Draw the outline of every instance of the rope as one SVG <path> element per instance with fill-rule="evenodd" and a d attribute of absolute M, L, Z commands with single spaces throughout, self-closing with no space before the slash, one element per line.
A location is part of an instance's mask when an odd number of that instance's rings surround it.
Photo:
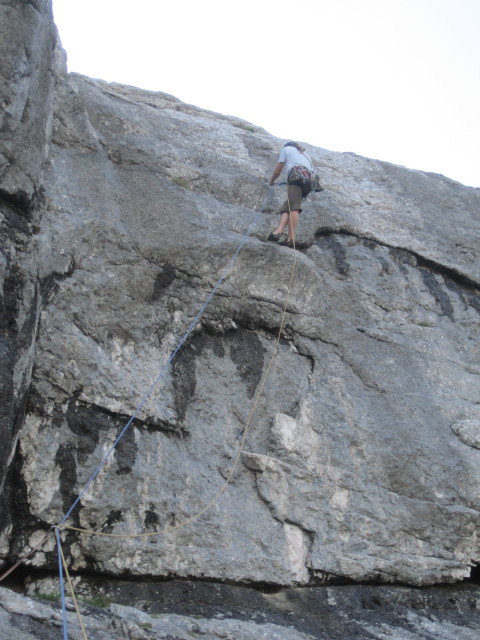
<path fill-rule="evenodd" d="M 195 318 L 173 352 L 171 354 L 167 363 L 161 370 L 159 374 L 144 396 L 125 426 L 113 444 L 107 452 L 84 486 L 81 492 L 63 517 L 58 526 L 62 528 L 67 528 L 64 524 L 100 472 L 109 457 L 122 438 L 133 421 L 167 370 L 176 355 L 188 338 L 203 314 L 208 304 L 217 290 L 232 268 L 241 250 L 245 244 L 250 234 L 267 204 L 271 200 L 274 190 L 271 186 L 267 195 L 264 199 L 259 210 L 245 232 L 241 242 L 234 255 L 229 262 L 214 286 L 211 292 Z M 41 547 L 42 547 L 56 528 L 52 526 L 39 543 L 33 547 L 30 551 L 17 560 L 13 566 L 0 575 L 0 583 L 4 580 Z"/>
<path fill-rule="evenodd" d="M 62 519 L 59 525 L 50 529 L 38 544 L 22 557 L 8 570 L 0 576 L 0 583 L 22 563 L 44 544 L 54 529 L 57 544 L 62 616 L 63 640 L 68 640 L 68 625 L 66 607 L 64 573 L 65 573 L 79 623 L 84 640 L 88 640 L 85 627 L 61 545 L 60 528 L 75 531 L 84 534 L 117 538 L 143 538 L 163 534 L 186 526 L 196 521 L 216 504 L 226 490 L 237 468 L 255 412 L 266 382 L 278 352 L 279 345 L 283 331 L 297 260 L 297 255 L 295 251 L 276 341 L 266 370 L 262 377 L 255 394 L 254 401 L 246 421 L 240 445 L 233 465 L 225 481 L 209 503 L 196 514 L 177 524 L 158 531 L 139 534 L 112 534 L 69 526 L 64 523 L 78 504 L 105 464 L 107 460 L 167 370 L 176 355 L 188 339 L 220 285 L 230 272 L 240 252 L 248 238 L 267 202 L 272 197 L 273 187 L 269 191 L 254 219 L 248 227 L 240 244 L 193 321 L 164 366 L 141 400 L 134 412 L 85 485 Z M 291 228 L 293 246 L 295 250 L 295 233 Z M 291 211 L 288 197 L 289 219 L 291 223 Z"/>
<path fill-rule="evenodd" d="M 167 362 L 146 392 L 126 424 L 116 439 L 90 477 L 77 497 L 61 520 L 59 526 L 63 525 L 86 493 L 93 482 L 105 465 L 108 459 L 131 425 L 158 384 L 165 374 L 177 354 L 190 336 L 220 285 L 230 272 L 241 250 L 247 241 L 249 236 L 267 203 L 271 199 L 273 192 L 273 188 L 269 188 L 269 191 L 262 204 L 259 210 L 245 232 L 240 244 L 219 278 L 197 314 L 185 333 L 171 354 Z"/>
<path fill-rule="evenodd" d="M 68 640 L 68 623 L 66 613 L 65 589 L 63 573 L 62 557 L 62 553 L 60 537 L 58 528 L 55 528 L 55 532 L 57 544 L 58 556 L 59 579 L 60 583 L 61 605 L 62 612 L 63 632 L 63 639 Z"/>
<path fill-rule="evenodd" d="M 273 351 L 266 370 L 261 379 L 256 391 L 253 404 L 246 421 L 243 434 L 234 463 L 226 479 L 218 491 L 210 501 L 198 512 L 192 516 L 174 525 L 163 528 L 154 532 L 148 532 L 133 534 L 119 534 L 109 533 L 77 527 L 69 525 L 61 525 L 62 529 L 73 531 L 86 535 L 123 539 L 146 538 L 165 534 L 184 527 L 196 521 L 217 503 L 227 488 L 237 468 L 256 409 L 267 379 L 277 354 L 285 322 L 287 308 L 291 292 L 297 261 L 297 253 L 295 250 L 295 234 L 292 233 L 293 240 L 294 256 L 280 322 Z M 289 217 L 291 221 L 290 202 L 288 198 L 289 213 Z"/>
<path fill-rule="evenodd" d="M 225 481 L 209 503 L 193 516 L 176 525 L 167 527 L 158 531 L 139 534 L 112 534 L 79 528 L 63 524 L 62 528 L 94 536 L 102 536 L 127 539 L 138 538 L 144 538 L 162 534 L 182 528 L 196 521 L 216 504 L 226 490 L 237 468 L 256 409 L 277 354 L 285 322 L 286 314 L 294 277 L 297 259 L 297 255 L 295 251 L 286 294 L 274 348 L 266 370 L 262 377 L 255 394 L 254 401 L 246 421 L 240 445 L 233 465 Z M 60 542 L 58 527 L 55 530 L 57 537 L 59 551 L 74 603 L 78 619 L 81 627 L 84 640 L 88 640 L 85 628 L 63 553 Z M 64 606 L 63 578 L 60 567 L 60 577 L 62 592 L 62 611 L 64 618 L 64 636 L 66 625 L 66 614 Z M 131 418 L 114 445 L 118 442 L 132 420 Z M 215 287 L 201 310 L 205 308 L 215 291 Z M 174 354 L 178 351 L 187 338 L 181 340 Z M 292 229 L 293 248 L 295 249 L 295 234 Z M 289 218 L 291 220 L 290 202 L 288 198 Z M 67 517 L 79 499 L 79 497 L 67 514 Z M 242 245 L 240 245 L 233 259 L 235 259 Z M 221 283 L 222 277 L 217 284 Z M 263 203 L 262 210 L 266 201 Z"/>
<path fill-rule="evenodd" d="M 67 578 L 68 583 L 70 591 L 76 612 L 77 616 L 81 629 L 84 640 L 88 640 L 86 631 L 82 616 L 80 612 L 72 581 L 70 576 L 61 545 L 59 547 L 64 571 Z"/>
<path fill-rule="evenodd" d="M 2 574 L 0 576 L 0 583 L 5 579 L 13 572 L 29 557 L 36 551 L 43 546 L 52 533 L 53 531 L 53 526 L 46 534 L 38 544 L 33 547 L 30 551 L 17 560 L 15 564 Z"/>

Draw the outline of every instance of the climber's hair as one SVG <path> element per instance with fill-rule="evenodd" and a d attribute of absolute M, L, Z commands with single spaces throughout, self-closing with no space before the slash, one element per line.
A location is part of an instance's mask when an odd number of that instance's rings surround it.
<path fill-rule="evenodd" d="M 293 141 L 290 141 L 285 144 L 284 143 L 284 147 L 292 146 L 296 148 L 298 151 L 303 152 L 305 151 L 305 148 L 303 147 L 298 143 Z"/>

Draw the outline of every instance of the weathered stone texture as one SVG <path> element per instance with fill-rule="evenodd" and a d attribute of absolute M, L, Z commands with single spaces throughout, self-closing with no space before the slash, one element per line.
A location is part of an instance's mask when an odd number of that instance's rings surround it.
<path fill-rule="evenodd" d="M 176 525 L 202 510 L 222 487 L 237 455 L 254 394 L 272 356 L 294 258 L 296 265 L 282 338 L 233 479 L 217 503 L 195 523 L 166 535 L 131 541 L 65 534 L 65 550 L 73 569 L 120 576 L 187 577 L 285 585 L 341 580 L 399 582 L 420 585 L 463 580 L 479 560 L 479 383 L 480 269 L 478 257 L 480 192 L 444 178 L 355 156 L 309 147 L 326 190 L 308 201 L 301 216 L 298 253 L 265 241 L 274 219 L 266 211 L 183 350 L 139 411 L 132 426 L 72 516 L 76 525 L 124 535 Z M 15 464 L 13 556 L 38 539 L 46 525 L 58 522 L 110 447 L 199 310 L 268 192 L 266 182 L 282 142 L 240 121 L 186 105 L 171 96 L 88 79 L 55 67 L 54 111 L 44 117 L 32 184 L 42 186 L 41 216 L 25 232 L 36 238 L 20 268 L 2 260 L 6 283 L 21 268 L 20 283 L 7 286 L 3 301 L 15 339 L 0 344 L 6 363 L 0 378 L 0 393 L 13 396 L 15 348 L 24 339 L 22 373 L 28 386 L 35 337 L 35 363 L 26 418 L 13 404 L 4 409 L 9 420 L 21 418 L 22 430 Z M 14 173 L 4 174 L 9 193 L 34 195 L 21 154 Z M 36 568 L 53 568 L 53 548 L 48 546 L 30 561 Z M 40 167 L 51 123 L 48 168 Z M 269 210 L 275 210 L 285 195 L 279 186 Z"/>
<path fill-rule="evenodd" d="M 39 195 L 43 163 L 46 158 L 52 113 L 52 86 L 54 82 L 52 64 L 56 42 L 56 29 L 52 19 L 51 4 L 49 0 L 20 1 L 0 0 L 0 26 L 2 35 L 0 45 L 0 192 L 23 204 L 31 203 L 35 195 Z"/>
<path fill-rule="evenodd" d="M 53 23 L 50 2 L 43 0 L 17 2 L 1 0 L 0 5 L 0 497 L 0 548 L 5 551 L 7 542 L 5 537 L 11 530 L 8 488 L 4 493 L 4 482 L 14 456 L 18 432 L 23 420 L 26 394 L 29 388 L 34 356 L 34 346 L 41 302 L 40 286 L 37 279 L 38 257 L 33 239 L 41 215 L 44 165 L 47 155 L 52 115 L 56 36 L 56 29 Z"/>
<path fill-rule="evenodd" d="M 426 588 L 421 589 L 361 586 L 298 588 L 283 589 L 273 593 L 262 593 L 252 589 L 202 582 L 124 583 L 115 581 L 110 594 L 121 604 L 109 604 L 109 598 L 102 595 L 92 596 L 83 591 L 84 583 L 77 584 L 77 595 L 88 636 L 96 639 L 165 640 L 188 640 L 199 637 L 209 640 L 342 640 L 421 640 L 476 640 L 480 629 L 478 588 Z M 0 619 L 5 637 L 21 640 L 56 638 L 61 632 L 59 607 L 45 601 L 58 595 L 46 581 L 42 581 L 42 591 L 37 591 L 39 599 L 27 598 L 0 588 Z M 69 638 L 81 640 L 82 635 L 71 603 L 67 599 L 69 630 Z M 129 605 L 133 601 L 141 604 L 141 609 Z"/>
<path fill-rule="evenodd" d="M 479 457 L 472 430 L 453 426 L 478 421 L 478 380 L 479 276 L 477 255 L 479 192 L 442 178 L 346 154 L 311 149 L 327 190 L 307 203 L 301 223 L 294 284 L 287 309 L 284 337 L 256 414 L 238 470 L 220 502 L 196 523 L 169 535 L 129 541 L 67 536 L 73 567 L 117 574 L 200 576 L 233 580 L 290 584 L 337 578 L 420 584 L 461 580 L 479 557 L 478 538 Z M 41 317 L 31 407 L 23 428 L 20 451 L 21 473 L 28 488 L 29 522 L 55 522 L 60 519 L 158 373 L 240 241 L 241 235 L 267 192 L 264 180 L 275 160 L 279 143 L 263 131 L 247 132 L 241 122 L 184 105 L 172 97 L 73 76 L 59 78 L 44 216 L 38 240 L 41 279 L 49 284 Z M 192 337 L 149 399 L 75 515 L 77 524 L 119 534 L 154 530 L 184 520 L 202 509 L 220 489 L 235 457 L 253 395 L 273 351 L 294 252 L 263 241 L 273 220 L 265 214 Z M 23 544 L 37 531 L 31 525 L 23 530 Z"/>

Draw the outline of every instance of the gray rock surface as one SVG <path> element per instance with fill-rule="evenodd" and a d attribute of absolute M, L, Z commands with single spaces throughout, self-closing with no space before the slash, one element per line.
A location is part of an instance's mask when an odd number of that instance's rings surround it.
<path fill-rule="evenodd" d="M 48 151 L 53 108 L 53 70 L 61 49 L 55 49 L 57 38 L 49 0 L 16 1 L 0 0 L 0 430 L 0 553 L 5 553 L 8 548 L 7 538 L 11 529 L 8 487 L 3 491 L 6 476 L 10 469 L 16 447 L 18 433 L 25 413 L 26 396 L 30 384 L 34 355 L 34 347 L 41 301 L 41 294 L 38 278 L 38 258 L 32 238 L 37 231 L 42 208 L 43 170 Z"/>
<path fill-rule="evenodd" d="M 265 241 L 274 218 L 266 211 L 192 335 L 69 520 L 77 525 L 119 535 L 153 531 L 180 523 L 202 510 L 222 487 L 236 457 L 256 389 L 272 355 L 294 259 L 295 271 L 282 339 L 233 479 L 218 502 L 195 523 L 165 535 L 125 540 L 63 533 L 67 558 L 75 571 L 120 576 L 207 578 L 245 584 L 306 585 L 345 580 L 422 585 L 463 580 L 479 561 L 479 460 L 480 192 L 445 178 L 347 154 L 309 147 L 326 191 L 308 200 L 301 215 L 297 252 Z M 189 106 L 170 96 L 66 74 L 55 39 L 47 1 L 30 3 L 2 2 L 1 10 L 22 20 L 0 92 L 10 109 L 1 149 L 18 153 L 2 174 L 5 239 L 1 267 L 4 280 L 1 389 L 5 402 L 4 460 L 12 460 L 19 428 L 19 445 L 5 499 L 8 511 L 1 552 L 13 558 L 40 540 L 46 527 L 59 521 L 107 451 L 199 310 L 268 192 L 266 184 L 282 142 L 242 121 Z M 28 562 L 31 568 L 51 570 L 56 566 L 51 542 Z M 21 49 L 30 42 L 32 64 L 24 74 Z M 285 190 L 278 186 L 268 211 L 278 209 Z M 33 152 L 27 154 L 21 142 L 31 135 Z"/>
<path fill-rule="evenodd" d="M 425 588 L 421 589 L 365 586 L 298 588 L 281 590 L 271 593 L 231 586 L 196 582 L 130 583 L 113 582 L 105 592 L 123 604 L 110 604 L 105 596 L 93 598 L 83 594 L 84 581 L 76 586 L 82 615 L 90 638 L 109 638 L 189 640 L 196 638 L 238 640 L 346 640 L 462 640 L 476 640 L 480 629 L 480 601 L 478 588 Z M 59 638 L 60 613 L 58 607 L 45 599 L 58 598 L 58 584 L 50 588 L 44 580 L 39 599 L 33 599 L 0 589 L 0 617 L 3 632 L 21 640 L 33 638 Z M 70 603 L 67 599 L 70 637 L 74 640 L 81 637 L 78 624 Z M 125 604 L 132 600 L 138 603 L 138 608 Z"/>
<path fill-rule="evenodd" d="M 50 0 L 13 1 L 9 0 L 0 0 L 0 21 L 2 36 L 0 43 L 0 192 L 20 204 L 27 205 L 40 195 L 43 165 L 47 155 L 52 115 L 53 64 L 57 37 L 52 15 Z"/>
<path fill-rule="evenodd" d="M 480 420 L 470 420 L 460 420 L 452 425 L 452 430 L 463 443 L 474 448 L 480 449 Z"/>
<path fill-rule="evenodd" d="M 293 290 L 288 305 L 284 336 L 235 477 L 218 504 L 193 525 L 147 540 L 122 540 L 69 536 L 67 540 L 74 568 L 118 574 L 195 576 L 292 585 L 339 578 L 420 584 L 461 580 L 479 558 L 478 538 L 479 454 L 451 425 L 479 419 L 478 335 L 480 302 L 478 291 L 478 192 L 446 179 L 352 156 L 311 149 L 327 190 L 307 203 L 302 221 Z M 58 521 L 133 411 L 240 242 L 242 234 L 267 192 L 264 179 L 274 162 L 279 143 L 263 131 L 247 132 L 241 122 L 187 106 L 168 96 L 73 76 L 58 78 L 49 171 L 45 184 L 46 206 L 37 240 L 42 280 L 51 282 L 42 312 L 30 406 L 20 441 L 21 471 L 29 513 L 18 539 L 25 544 L 41 535 L 37 524 Z M 152 531 L 193 516 L 216 495 L 231 467 L 256 387 L 273 350 L 294 252 L 263 241 L 273 219 L 265 213 L 196 331 L 144 408 L 76 513 L 76 524 L 113 533 Z M 48 552 L 31 560 L 36 567 L 50 562 Z"/>

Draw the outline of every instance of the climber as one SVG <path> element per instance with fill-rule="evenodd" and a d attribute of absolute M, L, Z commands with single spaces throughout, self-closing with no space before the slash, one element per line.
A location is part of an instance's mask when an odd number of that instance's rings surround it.
<path fill-rule="evenodd" d="M 278 242 L 284 229 L 288 225 L 288 232 L 286 241 L 280 244 L 293 248 L 296 228 L 298 223 L 298 216 L 301 211 L 302 199 L 307 197 L 311 190 L 311 178 L 314 172 L 313 165 L 309 157 L 305 154 L 304 149 L 301 145 L 290 140 L 283 147 L 269 183 L 272 187 L 285 166 L 287 178 L 287 197 L 280 211 L 281 216 L 277 226 L 274 231 L 270 233 L 268 240 Z"/>

